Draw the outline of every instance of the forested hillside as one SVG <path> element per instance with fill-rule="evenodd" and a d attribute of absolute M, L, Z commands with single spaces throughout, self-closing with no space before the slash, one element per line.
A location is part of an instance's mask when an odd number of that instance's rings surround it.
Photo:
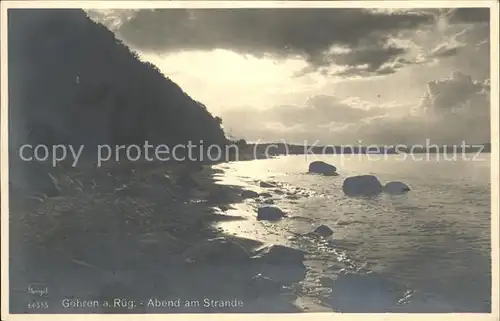
<path fill-rule="evenodd" d="M 9 96 L 11 147 L 27 141 L 48 144 L 141 144 L 146 140 L 154 144 L 183 144 L 189 141 L 197 142 L 202 139 L 205 144 L 224 144 L 226 139 L 219 121 L 210 114 L 202 104 L 194 100 L 153 65 L 143 61 L 104 26 L 90 20 L 82 10 L 64 9 L 10 9 L 9 14 Z"/>

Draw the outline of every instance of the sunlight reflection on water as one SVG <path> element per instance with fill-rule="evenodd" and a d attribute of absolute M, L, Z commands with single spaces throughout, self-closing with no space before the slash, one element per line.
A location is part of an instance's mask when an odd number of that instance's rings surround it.
<path fill-rule="evenodd" d="M 483 161 L 400 161 L 389 155 L 389 160 L 371 161 L 362 157 L 341 160 L 341 156 L 288 156 L 275 159 L 229 163 L 221 183 L 245 186 L 260 191 L 257 181 L 272 179 L 296 187 L 315 192 L 314 196 L 302 197 L 292 202 L 288 199 L 278 197 L 276 205 L 298 217 L 311 218 L 314 224 L 326 224 L 334 230 L 335 239 L 346 242 L 348 251 L 355 254 L 358 259 L 372 264 L 371 269 L 414 288 L 421 288 L 438 294 L 452 301 L 474 309 L 489 304 L 491 295 L 490 194 L 490 164 L 488 156 L 483 156 Z M 383 184 L 392 180 L 401 180 L 413 189 L 407 195 L 399 196 L 382 195 L 370 200 L 344 197 L 341 187 L 345 177 L 360 174 L 375 174 Z M 306 174 L 308 164 L 315 160 L 322 160 L 338 166 L 339 177 L 325 177 Z M 278 224 L 296 232 L 307 232 L 311 230 L 311 223 L 300 220 L 290 220 Z"/>

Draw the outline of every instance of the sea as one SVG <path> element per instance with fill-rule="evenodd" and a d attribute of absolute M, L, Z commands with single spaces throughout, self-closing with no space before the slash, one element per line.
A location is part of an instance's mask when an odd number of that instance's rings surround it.
<path fill-rule="evenodd" d="M 341 252 L 360 265 L 368 266 L 370 270 L 394 282 L 404 285 L 413 290 L 432 294 L 454 307 L 456 312 L 468 312 L 485 313 L 491 311 L 491 209 L 490 154 L 477 155 L 471 154 L 448 157 L 438 154 L 403 158 L 398 155 L 296 155 L 247 161 L 232 162 L 215 166 L 224 171 L 219 177 L 220 184 L 231 184 L 261 192 L 269 190 L 258 187 L 258 181 L 270 181 L 278 184 L 284 194 L 274 195 L 275 205 L 290 214 L 291 218 L 284 219 L 282 223 L 276 223 L 270 230 L 296 233 L 306 233 L 321 224 L 329 226 L 334 232 L 333 238 Z M 411 191 L 404 195 L 381 195 L 371 199 L 346 197 L 341 189 L 345 177 L 362 174 L 374 175 L 384 184 L 390 181 L 402 181 L 410 187 Z M 339 176 L 322 176 L 307 173 L 309 162 L 320 160 L 336 166 Z M 239 226 L 252 236 L 250 229 L 259 229 L 260 222 Z M 325 251 L 324 247 L 309 247 L 308 251 L 317 252 Z M 247 204 L 246 211 L 251 212 L 251 204 Z"/>

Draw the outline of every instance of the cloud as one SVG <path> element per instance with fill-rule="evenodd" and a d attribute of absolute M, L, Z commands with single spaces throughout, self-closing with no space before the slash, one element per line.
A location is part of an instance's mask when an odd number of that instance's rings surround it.
<path fill-rule="evenodd" d="M 390 69 L 381 66 L 387 63 L 392 63 L 398 57 L 404 55 L 406 51 L 404 47 L 391 43 L 391 38 L 397 38 L 398 33 L 403 30 L 412 30 L 435 21 L 435 13 L 423 11 L 409 10 L 388 11 L 361 9 L 318 9 L 312 8 L 290 9 L 198 9 L 194 10 L 182 9 L 161 9 L 120 12 L 92 13 L 97 20 L 112 23 L 117 33 L 128 45 L 141 51 L 158 53 L 197 50 L 227 49 L 238 53 L 254 55 L 258 57 L 269 56 L 278 59 L 301 57 L 308 62 L 311 68 L 302 72 L 314 71 L 334 64 L 350 69 L 367 65 L 366 72 L 370 74 L 385 73 Z M 345 47 L 347 51 L 340 53 L 331 52 L 332 46 Z M 116 23 L 118 18 L 122 16 L 122 22 Z"/>
<path fill-rule="evenodd" d="M 341 100 L 336 97 L 327 95 L 318 95 L 309 98 L 303 105 L 282 105 L 267 109 L 257 110 L 244 107 L 230 109 L 224 112 L 223 119 L 232 122 L 238 121 L 243 118 L 247 120 L 251 123 L 256 123 L 265 122 L 266 124 L 275 123 L 279 123 L 288 128 L 300 125 L 308 127 L 315 126 L 323 126 L 331 123 L 333 119 L 336 123 L 348 123 L 355 122 L 361 119 L 385 114 L 389 108 L 379 106 L 353 98 Z"/>
<path fill-rule="evenodd" d="M 489 9 L 475 8 L 462 8 L 458 10 L 442 10 L 438 17 L 436 25 L 419 29 L 413 37 L 409 36 L 414 42 L 414 47 L 419 49 L 417 63 L 434 65 L 449 66 L 451 70 L 456 69 L 460 69 L 476 78 L 485 78 L 489 77 L 490 67 L 490 29 L 489 20 L 485 18 L 489 17 Z"/>
<path fill-rule="evenodd" d="M 451 77 L 436 81 L 432 81 L 428 83 L 427 90 L 424 96 L 421 107 L 425 109 L 427 113 L 441 114 L 444 112 L 464 110 L 468 112 L 481 113 L 485 113 L 489 114 L 489 80 L 477 81 L 473 81 L 471 77 L 460 72 L 455 72 Z"/>
<path fill-rule="evenodd" d="M 423 113 L 414 115 L 379 117 L 362 126 L 353 125 L 357 134 L 365 139 L 381 141 L 393 141 L 398 140 L 402 143 L 414 143 L 428 138 L 437 143 L 449 144 L 458 143 L 463 140 L 473 143 L 482 143 L 490 140 L 490 119 L 489 80 L 475 81 L 469 76 L 460 72 L 455 72 L 450 77 L 429 82 L 423 99 L 419 107 Z"/>
<path fill-rule="evenodd" d="M 431 51 L 429 55 L 430 58 L 443 58 L 457 55 L 461 49 L 465 47 L 465 45 L 463 44 L 443 43 L 438 46 Z"/>
<path fill-rule="evenodd" d="M 334 96 L 324 95 L 318 95 L 309 98 L 303 105 L 284 105 L 266 109 L 257 110 L 244 107 L 228 109 L 221 114 L 225 127 L 232 135 L 244 137 L 251 140 L 266 140 L 271 141 L 281 139 L 299 141 L 307 140 L 314 141 L 326 135 L 330 135 L 359 122 L 386 116 L 390 112 L 394 113 L 396 109 L 404 107 L 394 104 L 388 104 L 381 106 L 352 97 L 347 99 L 340 99 Z"/>
<path fill-rule="evenodd" d="M 429 56 L 435 58 L 443 58 L 455 56 L 463 52 L 469 54 L 471 54 L 468 49 L 476 50 L 477 52 L 479 46 L 488 46 L 488 52 L 489 50 L 489 24 L 475 24 L 463 27 L 446 41 L 440 44 L 432 50 Z M 457 29 L 452 27 L 453 25 L 449 25 L 450 33 Z"/>
<path fill-rule="evenodd" d="M 221 115 L 225 125 L 232 135 L 255 141 L 259 140 L 272 141 L 284 140 L 292 143 L 314 142 L 318 140 L 323 144 L 353 144 L 360 140 L 367 144 L 410 144 L 425 143 L 426 138 L 437 144 L 456 144 L 464 140 L 470 143 L 482 143 L 490 140 L 490 121 L 489 80 L 475 81 L 463 73 L 457 72 L 449 77 L 429 82 L 421 104 L 416 106 L 396 105 L 378 105 L 353 97 L 341 100 L 333 96 L 320 95 L 312 97 L 301 106 L 281 106 L 257 111 L 247 108 L 228 110 Z M 412 112 L 412 106 L 416 112 Z"/>
<path fill-rule="evenodd" d="M 489 22 L 490 18 L 490 8 L 455 8 L 449 10 L 446 14 L 449 22 L 455 24 L 479 23 L 484 22 Z"/>
<path fill-rule="evenodd" d="M 409 65 L 414 65 L 422 63 L 416 59 L 411 61 L 405 58 L 399 57 L 385 62 L 379 65 L 370 64 L 364 63 L 366 64 L 350 66 L 344 68 L 339 71 L 328 74 L 331 75 L 342 76 L 350 78 L 356 77 L 379 76 L 383 76 L 392 74 L 396 73 L 399 69 L 403 68 Z"/>
<path fill-rule="evenodd" d="M 98 10 L 94 9 L 90 9 L 86 11 L 87 15 L 93 20 L 101 23 L 108 27 L 111 30 L 115 32 L 121 27 L 121 25 L 133 17 L 140 9 L 124 9 L 120 10 L 110 9 L 100 9 Z"/>
<path fill-rule="evenodd" d="M 341 65 L 353 66 L 362 65 L 367 65 L 369 70 L 376 70 L 382 66 L 386 62 L 404 53 L 405 49 L 399 47 L 391 46 L 386 46 L 384 47 L 357 48 L 351 52 L 343 54 L 332 55 L 332 59 L 336 64 Z"/>
<path fill-rule="evenodd" d="M 377 45 L 375 44 L 371 46 L 354 48 L 352 51 L 345 53 L 333 54 L 329 57 L 334 64 L 346 68 L 343 70 L 335 74 L 346 76 L 353 75 L 364 76 L 373 75 L 385 75 L 395 73 L 399 69 L 412 62 L 400 57 L 406 53 L 406 49 L 395 45 L 389 45 L 385 44 Z"/>

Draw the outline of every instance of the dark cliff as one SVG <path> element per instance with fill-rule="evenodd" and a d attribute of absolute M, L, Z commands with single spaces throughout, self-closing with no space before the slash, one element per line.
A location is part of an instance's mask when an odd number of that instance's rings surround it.
<path fill-rule="evenodd" d="M 218 120 L 211 115 L 202 104 L 194 100 L 172 81 L 161 73 L 154 65 L 143 61 L 104 26 L 89 19 L 84 11 L 75 9 L 10 9 L 8 13 L 9 71 L 9 139 L 11 150 L 25 143 L 88 145 L 107 144 L 142 144 L 146 141 L 152 144 L 186 144 L 191 140 L 195 145 L 202 139 L 204 145 L 213 144 L 222 145 L 227 142 Z"/>

